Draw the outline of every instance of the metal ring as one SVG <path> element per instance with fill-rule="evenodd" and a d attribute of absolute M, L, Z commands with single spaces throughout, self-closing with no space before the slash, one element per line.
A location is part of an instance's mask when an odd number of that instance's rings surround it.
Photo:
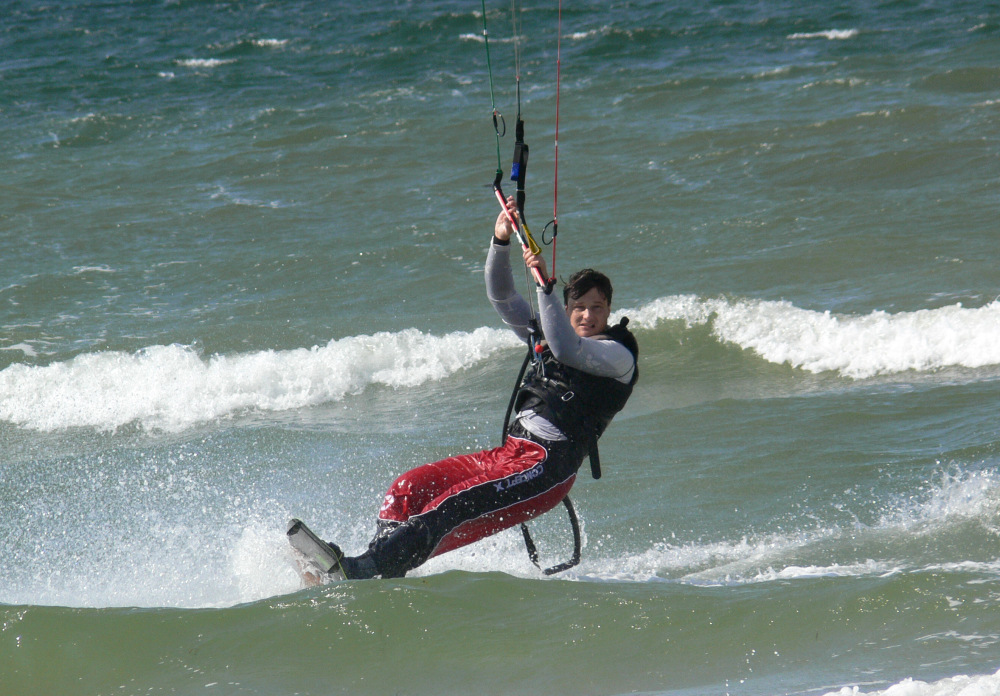
<path fill-rule="evenodd" d="M 505 120 L 502 114 L 499 111 L 495 110 L 493 112 L 493 122 L 495 131 L 499 137 L 504 137 L 506 132 L 506 125 Z M 501 132 L 500 125 L 502 124 L 503 128 Z M 497 121 L 499 116 L 499 122 Z"/>

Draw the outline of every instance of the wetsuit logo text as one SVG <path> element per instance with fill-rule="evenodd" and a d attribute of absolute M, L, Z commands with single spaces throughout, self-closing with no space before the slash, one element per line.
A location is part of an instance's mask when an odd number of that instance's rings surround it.
<path fill-rule="evenodd" d="M 543 465 L 539 464 L 526 471 L 509 478 L 494 482 L 494 485 L 497 492 L 508 490 L 523 483 L 533 480 L 544 473 L 544 469 Z"/>

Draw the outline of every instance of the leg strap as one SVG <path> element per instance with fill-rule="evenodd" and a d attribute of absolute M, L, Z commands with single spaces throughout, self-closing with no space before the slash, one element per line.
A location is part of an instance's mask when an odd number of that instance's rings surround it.
<path fill-rule="evenodd" d="M 574 538 L 574 548 L 572 557 L 569 561 L 547 568 L 543 569 L 539 563 L 539 555 L 526 524 L 522 523 L 521 528 L 527 550 L 531 561 L 537 567 L 547 576 L 562 572 L 577 565 L 581 557 L 581 537 L 579 520 L 574 507 L 568 495 L 562 501 L 566 508 L 569 516 Z"/>

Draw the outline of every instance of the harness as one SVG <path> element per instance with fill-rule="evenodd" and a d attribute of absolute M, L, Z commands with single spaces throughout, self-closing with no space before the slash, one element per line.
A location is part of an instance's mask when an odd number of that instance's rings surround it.
<path fill-rule="evenodd" d="M 529 410 L 540 415 L 558 427 L 569 439 L 586 444 L 593 477 L 599 479 L 601 474 L 597 441 L 617 413 L 625 406 L 638 376 L 637 366 L 633 368 L 633 376 L 627 384 L 613 378 L 597 376 L 559 363 L 543 341 L 540 360 L 533 361 L 532 370 L 521 380 L 514 399 L 513 410 L 518 412 Z M 636 358 L 639 349 L 634 337 L 627 329 L 628 319 L 624 317 L 620 323 L 608 329 L 604 335 L 598 337 L 623 343 Z"/>

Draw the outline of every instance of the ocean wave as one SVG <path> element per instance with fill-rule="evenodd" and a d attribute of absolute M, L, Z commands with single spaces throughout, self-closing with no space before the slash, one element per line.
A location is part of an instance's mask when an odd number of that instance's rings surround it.
<path fill-rule="evenodd" d="M 71 360 L 46 366 L 12 365 L 0 372 L 0 419 L 37 430 L 50 431 L 74 427 L 91 427 L 110 430 L 136 421 L 147 427 L 174 431 L 245 410 L 281 411 L 339 400 L 375 384 L 404 388 L 443 378 L 502 349 L 520 344 L 510 331 L 481 328 L 470 333 L 458 332 L 439 337 L 413 330 L 346 337 L 321 346 L 283 351 L 266 351 L 232 356 L 216 355 L 204 360 L 193 347 L 180 345 L 152 346 L 131 354 L 111 351 L 81 355 Z"/>
<path fill-rule="evenodd" d="M 994 581 L 1000 573 L 1000 562 L 942 556 L 959 534 L 971 539 L 984 534 L 992 536 L 997 512 L 1000 477 L 995 469 L 945 473 L 927 484 L 925 494 L 889 500 L 885 511 L 868 525 L 856 520 L 852 524 L 828 523 L 803 528 L 751 535 L 735 539 L 703 540 L 684 543 L 658 542 L 641 552 L 612 559 L 597 560 L 586 565 L 584 579 L 649 582 L 667 579 L 698 586 L 752 585 L 782 581 L 822 578 L 860 578 L 947 572 L 974 574 Z M 916 558 L 901 549 L 918 538 L 928 551 L 926 557 Z M 868 549 L 862 557 L 857 555 L 858 546 Z"/>
<path fill-rule="evenodd" d="M 884 690 L 864 691 L 856 686 L 843 688 L 835 692 L 829 692 L 826 696 L 975 696 L 1000 693 L 1000 671 L 993 674 L 979 675 L 959 675 L 942 679 L 935 682 L 926 682 L 909 678 L 903 680 Z"/>
<path fill-rule="evenodd" d="M 482 327 L 473 331 L 434 336 L 412 329 L 343 338 L 310 348 L 203 357 L 191 346 L 157 344 L 132 353 L 107 351 L 80 355 L 67 361 L 40 366 L 17 363 L 0 371 L 0 420 L 43 431 L 85 426 L 108 430 L 136 422 L 148 428 L 175 430 L 247 410 L 280 411 L 339 401 L 372 385 L 407 388 L 443 378 L 521 343 L 509 331 Z M 715 340 L 742 348 L 774 364 L 785 364 L 814 373 L 831 371 L 853 380 L 908 371 L 931 371 L 953 366 L 972 368 L 1000 364 L 1000 301 L 977 308 L 952 306 L 894 314 L 878 311 L 862 316 L 840 315 L 803 309 L 783 301 L 707 299 L 688 295 L 665 297 L 625 312 L 639 331 L 657 331 L 664 322 L 682 321 L 685 328 L 707 326 Z"/>
<path fill-rule="evenodd" d="M 788 365 L 814 373 L 835 372 L 852 380 L 911 371 L 925 372 L 950 367 L 976 368 L 1000 364 L 1000 302 L 994 301 L 979 308 L 965 308 L 961 304 L 894 314 L 879 310 L 863 315 L 842 315 L 799 308 L 786 301 L 707 299 L 687 295 L 661 298 L 627 313 L 640 327 L 651 328 L 664 321 L 681 320 L 688 326 L 709 325 L 716 340 L 751 351 L 771 363 Z"/>
<path fill-rule="evenodd" d="M 177 65 L 185 67 L 196 68 L 213 68 L 236 62 L 235 59 L 216 59 L 178 59 L 175 61 Z"/>
<path fill-rule="evenodd" d="M 495 37 L 491 35 L 487 37 L 480 33 L 469 32 L 460 34 L 458 38 L 461 41 L 468 41 L 480 43 L 486 43 L 487 39 L 492 44 L 509 44 L 513 43 L 517 40 L 512 37 Z"/>
<path fill-rule="evenodd" d="M 856 37 L 859 33 L 857 29 L 840 30 L 834 29 L 822 31 L 805 33 L 795 33 L 786 37 L 791 40 L 802 40 L 820 38 L 831 40 L 845 40 Z"/>

